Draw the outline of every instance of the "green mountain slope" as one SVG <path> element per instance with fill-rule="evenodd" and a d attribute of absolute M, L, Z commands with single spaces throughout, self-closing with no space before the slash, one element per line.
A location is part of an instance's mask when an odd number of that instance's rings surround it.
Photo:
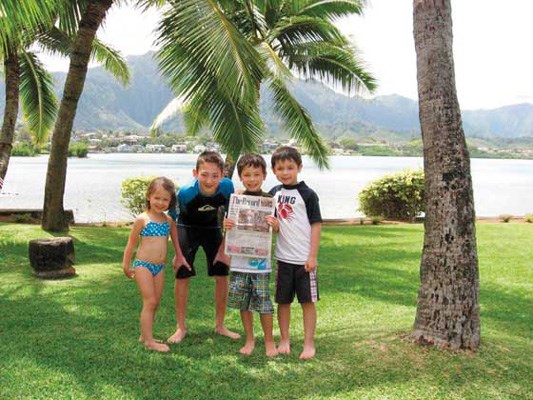
<path fill-rule="evenodd" d="M 159 73 L 152 52 L 141 56 L 129 56 L 128 61 L 132 77 L 130 87 L 124 88 L 117 83 L 112 76 L 98 67 L 89 70 L 84 91 L 81 98 L 75 122 L 75 129 L 87 131 L 104 130 L 125 130 L 133 132 L 147 132 L 148 128 L 155 117 L 173 97 L 171 92 Z M 350 136 L 375 140 L 404 140 L 419 137 L 418 105 L 416 101 L 396 95 L 379 96 L 369 100 L 358 97 L 347 97 L 315 82 L 295 81 L 292 85 L 292 90 L 295 96 L 309 111 L 319 131 L 326 137 L 337 137 Z M 502 138 L 533 137 L 533 104 L 519 104 L 491 110 L 463 111 L 463 121 L 466 134 L 470 137 L 491 138 Z M 282 125 L 272 111 L 270 96 L 267 92 L 261 92 L 261 108 L 269 134 L 275 136 L 286 136 Z M 180 117 L 165 123 L 164 130 L 181 133 L 183 129 Z M 60 97 L 66 73 L 54 73 L 58 97 Z M 0 112 L 3 112 L 5 100 L 4 96 L 4 81 L 0 85 Z"/>

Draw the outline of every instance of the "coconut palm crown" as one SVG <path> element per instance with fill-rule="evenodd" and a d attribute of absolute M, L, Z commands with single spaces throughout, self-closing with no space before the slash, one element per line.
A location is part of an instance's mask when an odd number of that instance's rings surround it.
<path fill-rule="evenodd" d="M 340 87 L 349 95 L 363 90 L 372 91 L 375 87 L 375 80 L 363 67 L 348 40 L 334 24 L 337 18 L 362 13 L 364 0 L 329 1 L 325 0 L 265 1 L 253 0 L 222 1 L 206 0 L 169 0 L 170 6 L 165 12 L 158 28 L 158 42 L 160 46 L 157 56 L 161 70 L 177 97 L 154 122 L 153 128 L 157 128 L 178 108 L 183 111 L 185 125 L 189 134 L 196 134 L 203 126 L 212 129 L 214 139 L 231 159 L 236 160 L 243 152 L 256 151 L 264 136 L 264 127 L 259 114 L 259 96 L 261 85 L 265 84 L 272 95 L 274 107 L 292 138 L 309 154 L 319 167 L 328 167 L 327 150 L 308 113 L 289 91 L 288 84 L 293 78 L 314 79 L 332 86 Z"/>

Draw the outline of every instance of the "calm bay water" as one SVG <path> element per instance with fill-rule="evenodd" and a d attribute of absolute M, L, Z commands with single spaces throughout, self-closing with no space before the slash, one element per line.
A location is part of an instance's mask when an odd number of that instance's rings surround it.
<path fill-rule="evenodd" d="M 120 189 L 122 181 L 128 177 L 165 175 L 173 179 L 180 185 L 190 182 L 197 155 L 193 154 L 91 154 L 85 159 L 69 158 L 64 204 L 65 209 L 73 209 L 76 222 L 126 221 L 133 218 L 120 203 Z M 319 194 L 323 218 L 354 218 L 362 215 L 357 210 L 357 193 L 371 181 L 386 174 L 409 168 L 422 168 L 423 162 L 421 158 L 405 157 L 371 157 L 337 156 L 331 158 L 331 170 L 319 171 L 309 159 L 304 157 L 304 165 L 300 177 Z M 521 215 L 533 213 L 533 160 L 507 160 L 473 159 L 471 163 L 477 216 L 497 216 L 502 214 Z M 42 208 L 48 156 L 33 157 L 12 157 L 4 187 L 0 195 L 0 208 Z M 269 170 L 264 188 L 268 190 L 278 182 Z M 242 186 L 235 175 L 234 182 L 237 188 Z"/>

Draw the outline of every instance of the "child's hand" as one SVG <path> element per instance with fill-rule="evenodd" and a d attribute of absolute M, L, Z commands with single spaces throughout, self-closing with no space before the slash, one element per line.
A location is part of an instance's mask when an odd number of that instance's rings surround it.
<path fill-rule="evenodd" d="M 189 270 L 191 270 L 191 268 L 189 264 L 183 255 L 178 255 L 180 256 L 174 256 L 173 259 L 173 269 L 175 274 L 177 272 L 179 268 L 183 267 Z"/>
<path fill-rule="evenodd" d="M 304 267 L 306 272 L 312 272 L 316 270 L 318 266 L 318 262 L 316 257 L 309 257 L 306 262 Z"/>
<path fill-rule="evenodd" d="M 124 274 L 125 274 L 127 278 L 132 279 L 134 278 L 135 274 L 133 270 L 128 266 L 123 267 Z"/>
<path fill-rule="evenodd" d="M 279 230 L 279 223 L 276 217 L 271 215 L 267 215 L 269 216 L 265 216 L 265 220 L 269 226 L 271 226 L 274 232 L 278 232 Z"/>
<path fill-rule="evenodd" d="M 222 251 L 218 251 L 213 261 L 213 265 L 217 263 L 217 262 L 221 262 L 229 266 L 231 261 L 230 257 L 224 253 L 223 249 Z"/>
<path fill-rule="evenodd" d="M 223 225 L 225 229 L 231 229 L 235 227 L 235 222 L 233 220 L 226 218 L 224 218 Z"/>

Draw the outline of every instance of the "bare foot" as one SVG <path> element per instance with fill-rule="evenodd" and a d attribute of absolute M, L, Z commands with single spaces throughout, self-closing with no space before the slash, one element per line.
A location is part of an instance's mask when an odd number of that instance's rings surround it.
<path fill-rule="evenodd" d="M 278 351 L 277 349 L 274 341 L 265 342 L 265 346 L 266 354 L 267 357 L 273 357 L 278 355 Z"/>
<path fill-rule="evenodd" d="M 305 346 L 305 344 L 302 352 L 299 357 L 301 359 L 310 359 L 314 357 L 316 352 L 314 345 L 311 345 Z"/>
<path fill-rule="evenodd" d="M 251 341 L 246 341 L 245 345 L 240 349 L 240 353 L 244 355 L 250 355 L 253 353 L 255 346 L 255 341 L 253 340 Z"/>
<path fill-rule="evenodd" d="M 180 328 L 178 328 L 174 334 L 170 336 L 167 340 L 168 343 L 176 344 L 181 342 L 185 337 L 187 333 L 187 331 Z"/>
<path fill-rule="evenodd" d="M 163 343 L 163 340 L 159 339 L 153 338 L 153 342 L 154 341 L 158 343 Z M 143 339 L 142 335 L 140 335 L 138 340 L 140 341 L 138 342 L 144 343 L 144 337 Z"/>
<path fill-rule="evenodd" d="M 228 337 L 234 340 L 239 339 L 241 336 L 237 333 L 229 330 L 224 326 L 221 328 L 216 328 L 214 332 L 222 336 Z"/>
<path fill-rule="evenodd" d="M 290 341 L 288 340 L 281 340 L 278 346 L 277 350 L 279 354 L 290 354 L 291 352 L 290 345 Z"/>
<path fill-rule="evenodd" d="M 157 341 L 148 341 L 150 342 L 145 342 L 144 345 L 145 349 L 160 352 L 169 352 L 170 350 L 169 346 L 165 344 L 156 342 Z"/>

